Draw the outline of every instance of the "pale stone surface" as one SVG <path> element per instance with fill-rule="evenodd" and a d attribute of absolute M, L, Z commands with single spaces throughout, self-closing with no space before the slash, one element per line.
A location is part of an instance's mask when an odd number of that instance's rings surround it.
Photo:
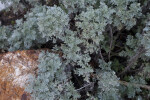
<path fill-rule="evenodd" d="M 44 48 L 46 49 L 34 50 L 27 50 L 19 51 L 4 53 L 0 54 L 0 100 L 29 100 L 31 99 L 30 94 L 25 92 L 24 90 L 29 78 L 31 78 L 33 76 L 37 76 L 37 72 L 38 68 L 37 67 L 39 63 L 38 60 L 39 55 L 43 50 L 45 51 L 49 50 L 47 51 L 54 53 L 59 54 L 60 57 L 62 57 L 62 52 L 52 52 L 51 50 Z"/>
<path fill-rule="evenodd" d="M 0 11 L 5 8 L 5 5 L 0 2 Z"/>
<path fill-rule="evenodd" d="M 6 8 L 11 5 L 11 2 L 9 2 L 8 1 L 7 6 L 2 3 L 1 2 L 0 0 L 0 11 Z"/>
<path fill-rule="evenodd" d="M 22 50 L 24 51 L 19 51 L 6 53 L 0 54 L 0 100 L 29 100 L 30 97 L 29 94 L 24 92 L 25 84 L 26 84 L 28 79 L 30 76 L 31 75 L 36 75 L 38 62 L 37 62 L 39 54 L 42 51 L 40 50 Z"/>

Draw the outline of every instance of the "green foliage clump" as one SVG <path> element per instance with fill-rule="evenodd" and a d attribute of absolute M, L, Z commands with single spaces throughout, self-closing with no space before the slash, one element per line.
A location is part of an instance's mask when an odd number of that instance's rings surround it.
<path fill-rule="evenodd" d="M 21 6 L 27 8 L 27 13 L 21 19 L 17 19 L 15 24 L 11 26 L 0 25 L 0 49 L 11 51 L 29 49 L 42 49 L 45 45 L 49 45 L 48 47 L 53 53 L 43 51 L 39 56 L 38 63 L 39 61 L 37 76 L 32 76 L 26 89 L 35 100 L 123 100 L 130 99 L 132 100 L 149 98 L 149 83 L 150 69 L 149 67 L 150 63 L 150 40 L 149 36 L 150 30 L 150 21 L 148 21 L 150 14 L 149 8 L 150 2 L 139 0 L 67 0 L 13 0 L 12 2 L 14 7 Z M 10 0 L 0 0 L 4 3 Z M 59 51 L 62 55 L 55 54 Z M 54 3 L 49 5 L 52 1 Z"/>
<path fill-rule="evenodd" d="M 59 7 L 55 6 L 53 7 L 43 7 L 43 8 L 42 12 L 37 14 L 38 18 L 37 19 L 37 23 L 39 31 L 42 33 L 43 37 L 43 38 L 47 38 L 48 41 L 53 36 L 55 36 L 57 38 L 61 38 L 63 35 L 65 31 L 65 28 L 66 30 L 69 26 L 69 16 Z M 57 15 L 56 13 L 57 11 Z"/>
<path fill-rule="evenodd" d="M 100 100 L 120 100 L 119 97 L 120 99 L 119 88 L 118 90 L 119 84 L 118 80 L 119 80 L 115 74 L 115 72 L 107 70 L 106 71 L 104 70 L 100 71 L 97 71 L 97 79 L 99 80 L 98 83 L 98 93 L 97 95 Z"/>
<path fill-rule="evenodd" d="M 11 10 L 9 8 L 10 5 L 13 9 L 13 12 L 16 13 L 17 13 L 18 10 L 22 10 L 26 8 L 28 9 L 28 7 L 32 6 L 41 5 L 40 2 L 40 0 L 0 0 L 0 2 L 6 5 L 6 8 L 8 6 L 7 10 Z M 44 1 L 46 0 L 42 0 Z"/>
<path fill-rule="evenodd" d="M 146 54 L 144 55 L 149 56 L 150 56 L 150 45 L 149 47 L 150 41 L 150 22 L 149 20 L 146 24 L 146 26 L 143 30 L 143 35 L 144 33 L 143 40 L 142 38 L 141 42 L 145 47 L 147 50 Z"/>
<path fill-rule="evenodd" d="M 28 49 L 34 46 L 35 45 L 44 43 L 50 39 L 52 39 L 52 35 L 53 36 L 57 38 L 61 38 L 62 34 L 63 34 L 66 27 L 69 27 L 68 22 L 70 22 L 66 20 L 69 20 L 68 16 L 58 7 L 54 6 L 56 7 L 38 6 L 36 6 L 36 7 L 32 9 L 32 11 L 25 15 L 26 21 L 24 21 L 21 19 L 16 21 L 16 25 L 15 28 L 16 28 L 12 33 L 11 37 L 8 40 L 10 44 L 9 52 L 10 51 L 19 50 Z M 58 12 L 57 15 L 53 13 Z M 53 27 L 52 25 L 53 23 Z"/>
<path fill-rule="evenodd" d="M 97 3 L 97 0 L 70 0 L 72 1 L 68 0 L 59 0 L 60 4 L 61 2 L 65 8 L 66 10 L 67 8 L 68 13 L 72 13 L 75 12 L 75 13 L 79 11 L 81 11 L 85 9 L 87 8 L 85 7 L 92 6 Z"/>
<path fill-rule="evenodd" d="M 146 81 L 142 78 L 137 76 L 135 77 L 131 76 L 130 78 L 129 76 L 129 81 L 131 82 L 132 84 L 131 84 L 130 85 L 129 83 L 127 87 L 123 86 L 119 86 L 123 89 L 120 89 L 120 93 L 121 92 L 127 93 L 128 98 L 132 98 L 136 97 L 136 93 L 139 93 L 143 91 L 138 87 L 135 87 L 132 85 L 133 84 L 140 84 L 144 84 L 142 85 L 146 84 Z M 139 96 L 140 96 L 140 95 L 139 94 Z"/>
<path fill-rule="evenodd" d="M 45 41 L 45 39 L 42 39 L 41 35 L 40 35 L 41 33 L 39 32 L 37 23 L 38 19 L 37 20 L 38 16 L 36 15 L 34 14 L 36 14 L 42 11 L 43 11 L 43 7 L 37 6 L 39 7 L 34 8 L 31 13 L 29 13 L 25 16 L 26 20 L 27 21 L 23 21 L 22 19 L 16 21 L 15 30 L 13 30 L 12 34 L 8 40 L 10 44 L 9 52 L 10 51 L 19 50 L 28 49 L 32 47 L 30 46 L 34 46 L 34 43 L 38 44 L 39 43 L 44 43 Z"/>
<path fill-rule="evenodd" d="M 0 39 L 0 49 L 2 49 L 7 50 L 9 47 L 9 42 L 7 40 L 11 35 L 12 29 L 11 28 L 13 27 L 9 26 L 0 26 L 0 34 L 1 32 Z"/>
<path fill-rule="evenodd" d="M 139 18 L 141 15 L 141 10 L 140 3 L 135 2 L 138 0 L 123 0 L 125 1 L 119 0 L 111 0 L 110 3 L 111 3 L 116 7 L 114 8 L 116 12 L 114 19 L 114 26 L 117 26 L 118 29 L 123 29 L 121 28 L 126 27 L 126 29 L 131 29 L 136 23 L 136 18 Z"/>
<path fill-rule="evenodd" d="M 29 87 L 25 90 L 30 93 L 34 100 L 71 100 L 71 99 L 75 100 L 80 97 L 80 96 L 75 89 L 72 82 L 71 83 L 70 79 L 65 71 L 64 71 L 66 66 L 63 64 L 59 56 L 59 55 L 53 53 L 45 52 L 44 51 L 39 55 L 39 59 L 38 60 L 40 64 L 38 66 L 38 74 L 37 78 L 33 79 L 32 77 L 31 80 L 32 80 L 28 86 Z"/>
<path fill-rule="evenodd" d="M 79 20 L 79 22 L 76 22 L 76 25 L 77 27 L 82 29 L 82 33 L 81 33 L 80 37 L 83 42 L 83 46 L 84 45 L 86 46 L 86 48 L 85 52 L 89 52 L 92 53 L 98 49 L 99 47 L 99 43 L 104 40 L 104 37 L 102 33 L 104 32 L 106 25 L 111 24 L 112 22 L 111 14 L 112 15 L 114 11 L 109 8 L 108 7 L 105 3 L 101 3 L 100 7 L 98 8 L 100 9 L 87 8 L 87 11 L 86 12 L 82 12 L 81 14 L 76 17 L 76 20 Z M 87 42 L 90 40 L 91 40 L 91 42 Z"/>

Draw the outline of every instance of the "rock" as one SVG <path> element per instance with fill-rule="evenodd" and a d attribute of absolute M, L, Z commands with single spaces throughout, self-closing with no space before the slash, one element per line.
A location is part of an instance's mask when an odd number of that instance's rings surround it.
<path fill-rule="evenodd" d="M 4 9 L 5 7 L 5 5 L 0 2 L 0 11 Z"/>
<path fill-rule="evenodd" d="M 12 4 L 11 2 L 7 2 L 7 5 L 3 4 L 0 0 L 0 11 L 4 9 L 5 9 Z"/>
<path fill-rule="evenodd" d="M 27 83 L 28 78 L 29 80 L 30 75 L 36 75 L 38 62 L 37 59 L 38 61 L 39 52 L 40 54 L 41 50 L 22 50 L 24 51 L 19 51 L 11 52 L 0 54 L 0 100 L 30 100 L 30 94 L 24 92 L 25 86 Z"/>

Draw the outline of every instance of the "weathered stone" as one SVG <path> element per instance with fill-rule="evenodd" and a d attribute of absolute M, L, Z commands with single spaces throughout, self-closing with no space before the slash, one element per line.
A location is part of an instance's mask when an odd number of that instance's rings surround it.
<path fill-rule="evenodd" d="M 30 75 L 36 75 L 36 71 L 38 62 L 37 62 L 39 54 L 42 51 L 40 50 L 25 50 L 21 51 L 11 52 L 0 54 L 0 100 L 29 100 L 30 98 L 29 94 L 24 92 L 25 84 L 27 84 L 27 81 Z"/>
<path fill-rule="evenodd" d="M 11 2 L 7 2 L 7 6 L 0 1 L 0 11 L 4 9 L 5 9 L 12 4 Z"/>

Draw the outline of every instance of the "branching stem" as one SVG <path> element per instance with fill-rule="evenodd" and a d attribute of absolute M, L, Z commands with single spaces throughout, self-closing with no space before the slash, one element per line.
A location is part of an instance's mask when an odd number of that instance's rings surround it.
<path fill-rule="evenodd" d="M 138 51 L 135 55 L 136 56 L 134 56 L 130 59 L 126 68 L 120 73 L 119 72 L 119 76 L 121 76 L 125 74 L 125 73 L 129 71 L 132 66 L 138 59 L 146 50 L 142 47 L 140 47 Z"/>
<path fill-rule="evenodd" d="M 110 48 L 108 56 L 109 62 L 110 60 L 111 55 L 110 57 L 112 47 L 113 41 L 113 35 L 112 28 L 109 24 L 110 36 L 110 47 L 108 48 Z"/>
<path fill-rule="evenodd" d="M 121 84 L 126 86 L 131 85 L 135 87 L 137 87 L 145 89 L 150 90 L 150 86 L 148 85 L 139 84 L 126 82 L 127 81 L 119 81 L 120 83 Z"/>

